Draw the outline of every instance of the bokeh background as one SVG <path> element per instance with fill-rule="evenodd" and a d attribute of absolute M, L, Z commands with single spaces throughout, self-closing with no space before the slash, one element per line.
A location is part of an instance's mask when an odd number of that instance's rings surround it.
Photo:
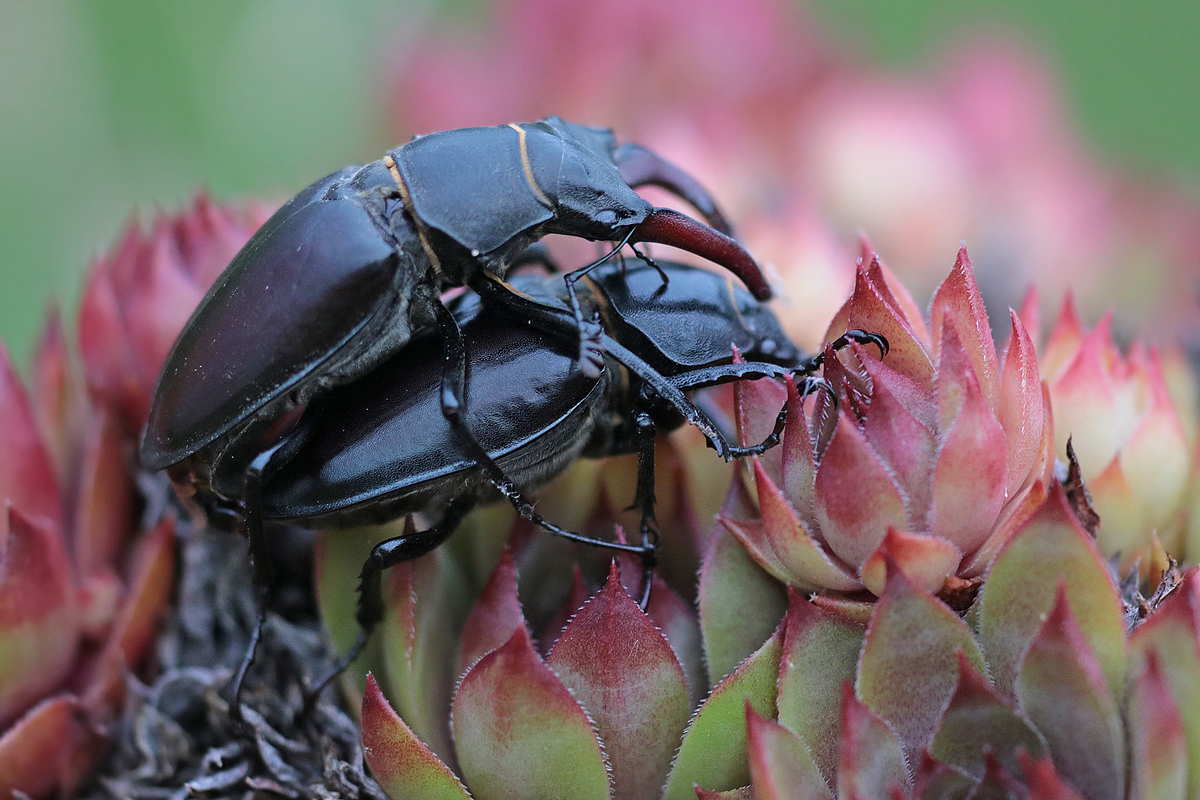
<path fill-rule="evenodd" d="M 0 0 L 0 260 L 0 336 L 23 365 L 47 301 L 53 296 L 73 309 L 87 262 L 114 242 L 127 219 L 181 206 L 202 186 L 218 198 L 285 198 L 316 177 L 346 164 L 372 159 L 398 142 L 386 97 L 393 64 L 434 24 L 448 17 L 469 26 L 482 18 L 483 3 L 374 0 L 336 3 L 313 0 L 210 0 L 147 4 L 141 0 Z M 1189 0 L 1167 0 L 1147 6 L 1115 0 L 1057 4 L 1026 0 L 995 2 L 824 0 L 808 5 L 810 16 L 861 63 L 917 74 L 953 48 L 964 31 L 1002 30 L 1042 53 L 1057 76 L 1067 115 L 1092 155 L 1118 169 L 1189 189 L 1200 181 L 1200 6 Z"/>

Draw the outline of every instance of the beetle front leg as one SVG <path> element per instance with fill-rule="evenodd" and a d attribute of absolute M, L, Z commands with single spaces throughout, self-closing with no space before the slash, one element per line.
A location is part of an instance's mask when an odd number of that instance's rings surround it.
<path fill-rule="evenodd" d="M 634 420 L 638 457 L 637 483 L 634 506 L 640 513 L 640 529 L 642 549 L 643 587 L 639 605 L 644 612 L 648 608 L 653 578 L 653 570 L 656 564 L 656 552 L 661 537 L 656 527 L 655 508 L 656 504 L 655 489 L 655 441 L 656 427 L 650 414 L 645 411 L 638 411 Z"/>
<path fill-rule="evenodd" d="M 848 331 L 829 344 L 829 348 L 836 352 L 854 342 L 861 344 L 874 344 L 880 351 L 880 358 L 884 359 L 890 350 L 890 344 L 884 336 L 859 329 L 854 329 Z M 796 373 L 807 375 L 812 373 L 821 368 L 825 360 L 825 350 L 799 363 L 796 368 Z"/>

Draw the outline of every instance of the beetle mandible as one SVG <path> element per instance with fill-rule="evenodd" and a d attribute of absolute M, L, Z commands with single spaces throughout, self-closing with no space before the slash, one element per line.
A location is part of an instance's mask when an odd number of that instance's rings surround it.
<path fill-rule="evenodd" d="M 618 145 L 612 132 L 548 118 L 535 123 L 446 131 L 417 138 L 370 164 L 345 168 L 312 184 L 279 209 L 241 250 L 200 303 L 169 354 L 160 377 L 140 453 L 144 467 L 159 469 L 183 463 L 199 486 L 233 498 L 241 494 L 245 467 L 259 450 L 264 433 L 290 409 L 366 373 L 402 347 L 418 328 L 438 323 L 446 336 L 455 336 L 453 318 L 438 299 L 443 288 L 466 284 L 503 308 L 516 297 L 502 279 L 508 263 L 529 244 L 552 232 L 611 242 L 658 242 L 676 246 L 729 268 L 762 300 L 771 292 L 753 259 L 733 238 L 714 201 L 695 180 L 654 153 L 635 144 Z M 443 412 L 459 416 L 464 355 L 450 345 L 443 375 Z M 633 186 L 661 185 L 696 207 L 710 224 L 650 204 L 633 191 Z M 576 328 L 582 352 L 590 345 L 581 323 L 527 304 L 520 311 L 545 328 Z"/>

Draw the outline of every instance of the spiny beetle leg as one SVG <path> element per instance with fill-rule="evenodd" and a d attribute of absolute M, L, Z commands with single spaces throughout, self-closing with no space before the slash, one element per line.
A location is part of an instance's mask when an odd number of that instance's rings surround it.
<path fill-rule="evenodd" d="M 248 541 L 253 582 L 256 588 L 258 613 L 249 644 L 232 682 L 230 715 L 235 724 L 245 724 L 241 708 L 241 692 L 248 669 L 253 662 L 265 622 L 270 588 L 273 582 L 274 572 L 266 540 L 261 498 L 261 488 L 264 477 L 272 466 L 271 460 L 286 443 L 286 439 L 257 454 L 246 471 L 242 520 Z"/>
<path fill-rule="evenodd" d="M 520 515 L 552 534 L 576 542 L 641 555 L 645 554 L 645 547 L 597 539 L 568 531 L 550 522 L 536 512 L 514 483 L 495 462 L 470 431 L 466 423 L 466 412 L 462 402 L 465 371 L 465 354 L 461 330 L 453 316 L 440 302 L 435 308 L 443 339 L 444 357 L 441 392 L 442 412 L 469 451 L 472 459 L 488 479 L 514 507 Z"/>
<path fill-rule="evenodd" d="M 357 638 L 344 655 L 340 657 L 330 671 L 311 686 L 306 694 L 302 717 L 311 712 L 324 689 L 361 654 L 374 628 L 383 618 L 385 611 L 382 590 L 382 570 L 420 557 L 433 551 L 453 533 L 470 510 L 472 504 L 452 501 L 437 523 L 426 530 L 414 531 L 410 517 L 406 522 L 404 533 L 375 545 L 365 562 L 360 573 L 356 619 L 360 628 Z"/>
<path fill-rule="evenodd" d="M 656 427 L 651 415 L 645 411 L 639 411 L 635 416 L 635 432 L 638 456 L 637 482 L 634 506 L 640 513 L 640 529 L 642 549 L 643 582 L 639 605 L 643 612 L 647 610 L 650 599 L 657 549 L 661 538 L 655 524 L 655 440 Z"/>
<path fill-rule="evenodd" d="M 874 344 L 880 351 L 880 359 L 884 358 L 890 350 L 890 345 L 888 341 L 883 335 L 869 332 L 859 329 L 855 329 L 847 331 L 827 346 L 837 351 L 847 346 L 852 342 L 863 344 Z M 796 373 L 808 375 L 821 368 L 825 359 L 825 352 L 823 351 L 797 364 Z"/>

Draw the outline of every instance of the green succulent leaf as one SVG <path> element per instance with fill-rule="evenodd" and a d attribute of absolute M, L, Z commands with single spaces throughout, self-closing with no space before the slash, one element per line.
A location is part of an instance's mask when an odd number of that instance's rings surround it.
<path fill-rule="evenodd" d="M 781 627 L 754 653 L 716 687 L 694 716 L 684 737 L 667 783 L 663 800 L 686 800 L 693 795 L 693 785 L 722 790 L 748 785 L 750 781 L 749 767 L 746 749 L 746 705 L 762 716 L 774 717 L 776 712 L 776 691 L 782 646 Z"/>
<path fill-rule="evenodd" d="M 467 587 L 449 552 L 439 549 L 418 559 L 397 565 L 385 574 L 383 582 L 385 617 L 380 627 L 387 686 L 398 712 L 421 740 L 443 759 L 451 758 L 452 749 L 447 725 L 453 688 L 457 642 L 453 632 L 460 629 L 467 612 Z"/>
<path fill-rule="evenodd" d="M 991 752 L 1008 771 L 1019 770 L 1017 754 L 1022 751 L 1039 757 L 1046 747 L 1034 730 L 1001 698 L 967 658 L 960 653 L 958 657 L 959 681 L 929 750 L 939 760 L 962 770 L 978 779 L 982 778 L 986 768 L 985 753 Z"/>
<path fill-rule="evenodd" d="M 1170 688 L 1175 705 L 1181 714 L 1187 749 L 1188 761 L 1187 797 L 1196 797 L 1200 791 L 1200 594 L 1197 590 L 1199 567 L 1188 572 L 1182 582 L 1155 613 L 1134 632 L 1130 642 L 1130 674 L 1136 676 L 1144 673 L 1152 653 L 1156 654 L 1163 675 Z"/>
<path fill-rule="evenodd" d="M 362 732 L 364 757 L 374 776 L 386 793 L 394 800 L 466 800 L 471 797 L 453 772 L 418 738 L 387 701 L 373 676 L 368 674 L 362 708 Z"/>
<path fill-rule="evenodd" d="M 848 681 L 853 681 L 865 632 L 863 625 L 832 612 L 823 610 L 792 589 L 789 594 L 789 609 L 784 626 L 783 647 L 778 688 L 778 721 L 797 734 L 810 750 L 813 758 L 826 780 L 832 785 L 836 776 L 840 736 L 841 686 Z"/>
<path fill-rule="evenodd" d="M 892 796 L 894 791 L 908 788 L 908 771 L 900 740 L 884 721 L 856 698 L 852 686 L 847 682 L 843 687 L 842 720 L 842 739 L 839 755 L 837 793 L 838 800 L 858 800 L 862 798 L 884 798 Z"/>
<path fill-rule="evenodd" d="M 590 719 L 573 696 L 536 653 L 526 628 L 519 627 L 506 644 L 481 658 L 463 677 L 454 701 L 452 721 L 455 744 L 463 776 L 475 797 L 482 800 L 519 797 L 534 800 L 606 800 L 610 795 L 609 776 L 602 749 Z"/>
<path fill-rule="evenodd" d="M 1123 696 L 1125 672 L 1125 629 L 1120 599 L 1110 573 L 1088 533 L 1082 528 L 1071 509 L 1061 485 L 1054 484 L 1045 503 L 998 555 L 982 589 L 980 601 L 980 635 L 992 679 L 1001 695 L 1013 698 L 1018 670 L 1027 648 L 1054 605 L 1057 586 L 1062 585 L 1087 643 L 1099 661 L 1112 696 Z"/>
<path fill-rule="evenodd" d="M 1145 800 L 1181 800 L 1185 797 L 1188 773 L 1187 748 L 1182 717 L 1177 708 L 1157 654 L 1151 651 L 1146 657 L 1144 670 L 1131 680 L 1128 714 L 1131 743 L 1130 759 L 1132 795 Z"/>
<path fill-rule="evenodd" d="M 1060 587 L 1055 605 L 1031 643 L 1018 675 L 1017 692 L 1020 707 L 1045 739 L 1054 764 L 1065 778 L 1091 800 L 1120 800 L 1125 782 L 1125 750 L 1123 726 L 1120 713 L 1101 666 L 1074 617 L 1065 589 Z"/>
<path fill-rule="evenodd" d="M 709 674 L 710 685 L 714 685 L 725 676 L 730 674 L 773 633 L 788 608 L 785 587 L 770 577 L 724 527 L 717 525 L 700 573 L 699 588 L 700 622 Z"/>
<path fill-rule="evenodd" d="M 602 740 L 611 769 L 615 800 L 653 797 L 664 785 L 677 745 L 687 724 L 690 709 L 683 672 L 665 638 L 621 586 L 615 562 L 604 588 L 579 610 L 550 653 L 546 662 L 589 714 Z"/>
<path fill-rule="evenodd" d="M 784 726 L 761 717 L 748 707 L 746 711 L 748 748 L 750 771 L 756 800 L 833 800 L 832 793 L 809 751 L 798 737 Z"/>
<path fill-rule="evenodd" d="M 933 741 L 939 721 L 958 683 L 959 674 L 957 654 L 962 653 L 979 669 L 983 669 L 983 659 L 971 631 L 955 613 L 935 598 L 916 588 L 889 557 L 887 564 L 887 583 L 868 628 L 861 655 L 856 686 L 858 697 L 874 712 L 889 722 L 911 755 L 920 753 Z"/>

